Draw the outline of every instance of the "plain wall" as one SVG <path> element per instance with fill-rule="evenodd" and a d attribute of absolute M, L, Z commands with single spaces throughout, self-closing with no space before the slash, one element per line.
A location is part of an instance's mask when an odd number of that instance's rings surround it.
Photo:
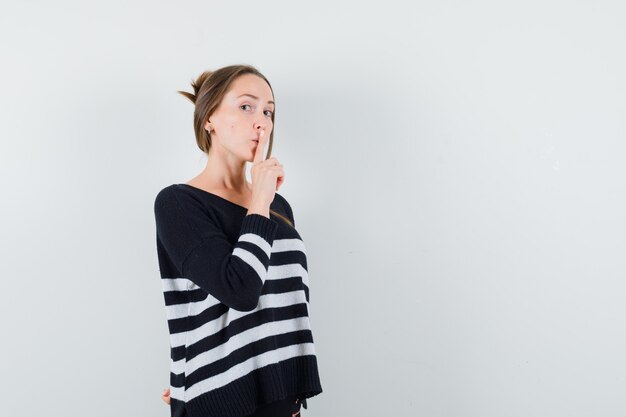
<path fill-rule="evenodd" d="M 239 2 L 195 1 L 3 2 L 0 12 L 0 126 L 2 291 L 0 291 L 2 416 L 168 416 L 170 411 L 159 396 L 169 382 L 169 340 L 157 260 L 153 204 L 157 191 L 170 184 L 188 181 L 203 169 L 206 161 L 196 146 L 192 126 L 193 105 L 177 93 L 204 70 L 239 63 L 256 65 L 271 81 L 277 104 L 273 155 L 285 165 L 286 178 L 279 192 L 289 200 L 307 249 L 311 289 L 311 320 L 324 392 L 310 401 L 302 416 L 427 416 L 431 417 L 626 416 L 625 190 L 626 112 L 626 5 L 617 1 L 482 1 Z"/>

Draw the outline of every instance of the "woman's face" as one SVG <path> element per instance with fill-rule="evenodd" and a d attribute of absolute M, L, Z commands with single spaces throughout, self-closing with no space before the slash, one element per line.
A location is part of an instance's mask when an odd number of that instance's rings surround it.
<path fill-rule="evenodd" d="M 274 111 L 273 95 L 269 86 L 262 78 L 252 74 L 244 74 L 234 80 L 219 106 L 209 118 L 210 122 L 205 123 L 205 129 L 211 128 L 210 133 L 212 146 L 217 146 L 243 160 L 252 162 L 258 143 L 253 140 L 258 140 L 261 130 L 264 129 L 264 137 L 269 139 L 273 126 L 271 117 Z"/>

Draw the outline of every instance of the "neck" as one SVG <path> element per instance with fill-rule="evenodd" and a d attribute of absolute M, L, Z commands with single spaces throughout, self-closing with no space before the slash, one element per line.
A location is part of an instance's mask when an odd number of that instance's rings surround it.
<path fill-rule="evenodd" d="M 209 152 L 206 166 L 202 173 L 197 178 L 211 188 L 227 190 L 242 194 L 250 193 L 251 189 L 246 179 L 246 161 L 235 158 L 232 154 L 230 156 L 226 155 L 221 155 L 216 152 Z"/>

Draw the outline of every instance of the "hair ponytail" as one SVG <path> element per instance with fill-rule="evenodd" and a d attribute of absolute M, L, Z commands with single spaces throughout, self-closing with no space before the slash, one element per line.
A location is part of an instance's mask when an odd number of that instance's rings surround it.
<path fill-rule="evenodd" d="M 191 81 L 191 85 L 193 89 L 194 93 L 193 94 L 188 92 L 182 91 L 177 92 L 186 97 L 195 104 L 197 98 L 204 83 L 213 73 L 213 71 L 204 71 L 195 81 L 193 80 Z"/>

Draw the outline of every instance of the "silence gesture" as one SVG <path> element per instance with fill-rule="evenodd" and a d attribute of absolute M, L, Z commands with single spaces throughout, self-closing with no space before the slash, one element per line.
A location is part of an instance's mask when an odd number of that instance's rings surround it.
<path fill-rule="evenodd" d="M 261 130 L 259 137 L 259 141 L 256 149 L 251 170 L 252 184 L 252 206 L 260 208 L 267 208 L 269 211 L 269 206 L 274 199 L 274 194 L 284 182 L 285 175 L 283 165 L 274 157 L 264 160 L 265 149 L 268 140 L 265 136 L 265 130 Z"/>

